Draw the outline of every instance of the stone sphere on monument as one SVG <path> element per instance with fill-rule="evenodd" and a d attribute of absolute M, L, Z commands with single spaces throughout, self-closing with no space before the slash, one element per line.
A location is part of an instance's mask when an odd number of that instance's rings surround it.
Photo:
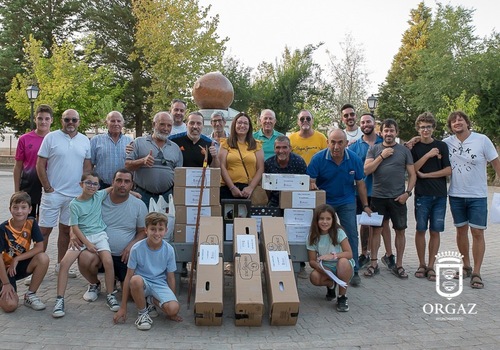
<path fill-rule="evenodd" d="M 223 75 L 219 72 L 210 72 L 200 77 L 195 83 L 192 91 L 192 95 L 197 106 L 201 109 L 222 109 L 227 110 L 233 101 L 234 97 L 234 90 L 230 81 Z"/>

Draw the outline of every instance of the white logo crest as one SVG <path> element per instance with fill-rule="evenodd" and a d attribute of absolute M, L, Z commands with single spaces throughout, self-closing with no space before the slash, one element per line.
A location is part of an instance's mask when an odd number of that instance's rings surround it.
<path fill-rule="evenodd" d="M 462 255 L 457 252 L 448 251 L 446 252 L 441 252 L 436 255 L 436 290 L 438 294 L 448 299 L 448 300 L 461 294 L 463 287 L 463 268 Z M 458 276 L 458 279 L 455 277 Z"/>

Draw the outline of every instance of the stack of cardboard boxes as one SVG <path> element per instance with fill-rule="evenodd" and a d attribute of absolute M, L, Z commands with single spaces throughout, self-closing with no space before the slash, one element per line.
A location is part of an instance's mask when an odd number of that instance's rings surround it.
<path fill-rule="evenodd" d="M 179 167 L 175 168 L 174 183 L 174 203 L 176 211 L 175 215 L 174 242 L 181 243 L 194 242 L 194 237 L 198 212 L 199 199 L 201 192 L 201 180 L 203 168 L 193 167 Z M 220 195 L 220 183 L 221 173 L 220 168 L 206 168 L 205 182 L 200 212 L 200 216 L 214 217 L 221 216 Z"/>

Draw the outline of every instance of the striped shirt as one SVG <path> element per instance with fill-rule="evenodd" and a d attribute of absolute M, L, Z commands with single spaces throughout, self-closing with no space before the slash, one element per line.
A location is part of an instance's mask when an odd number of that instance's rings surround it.
<path fill-rule="evenodd" d="M 111 184 L 114 173 L 125 166 L 126 153 L 125 149 L 128 144 L 133 141 L 131 137 L 121 134 L 116 144 L 108 132 L 105 134 L 100 134 L 93 137 L 90 142 L 91 144 L 91 161 L 94 166 L 100 180 L 107 184 Z"/>

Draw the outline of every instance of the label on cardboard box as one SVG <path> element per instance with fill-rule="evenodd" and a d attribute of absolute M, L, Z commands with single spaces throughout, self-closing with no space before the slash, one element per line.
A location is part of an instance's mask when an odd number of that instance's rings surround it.
<path fill-rule="evenodd" d="M 201 187 L 201 179 L 203 171 L 203 168 L 199 167 L 177 167 L 174 171 L 174 182 L 176 186 L 187 187 Z M 207 168 L 205 174 L 205 182 L 204 187 L 220 187 L 220 168 Z"/>
<path fill-rule="evenodd" d="M 237 241 L 236 239 L 237 248 L 237 252 L 241 254 L 256 254 L 256 241 L 255 236 L 251 235 L 237 235 Z"/>
<path fill-rule="evenodd" d="M 176 216 L 175 214 L 176 223 L 181 224 L 195 225 L 197 220 L 198 214 L 198 206 L 176 206 Z M 221 211 L 220 206 L 201 206 L 200 209 L 200 217 L 206 216 L 208 217 L 213 216 L 213 217 L 221 215 Z"/>
<path fill-rule="evenodd" d="M 287 251 L 269 251 L 270 265 L 271 271 L 291 271 L 290 259 Z"/>
<path fill-rule="evenodd" d="M 313 210 L 311 209 L 285 209 L 284 212 L 284 221 L 285 225 L 290 224 L 310 224 L 312 220 L 313 216 Z"/>
<path fill-rule="evenodd" d="M 203 265 L 217 265 L 219 262 L 219 246 L 217 245 L 213 245 L 201 244 L 200 247 L 199 251 L 198 264 Z"/>
<path fill-rule="evenodd" d="M 309 191 L 310 184 L 310 178 L 308 175 L 296 174 L 274 174 L 264 173 L 262 177 L 262 186 L 264 190 L 282 191 L 286 190 L 291 191 Z"/>
<path fill-rule="evenodd" d="M 298 225 L 294 224 L 290 225 L 286 224 L 285 227 L 287 235 L 288 241 L 291 242 L 296 242 L 305 243 L 309 234 L 310 230 L 310 225 Z"/>
<path fill-rule="evenodd" d="M 315 191 L 284 191 L 280 192 L 280 208 L 284 209 L 287 208 L 296 208 L 313 209 L 317 207 L 317 206 L 326 202 L 326 192 L 323 190 L 317 190 Z"/>

